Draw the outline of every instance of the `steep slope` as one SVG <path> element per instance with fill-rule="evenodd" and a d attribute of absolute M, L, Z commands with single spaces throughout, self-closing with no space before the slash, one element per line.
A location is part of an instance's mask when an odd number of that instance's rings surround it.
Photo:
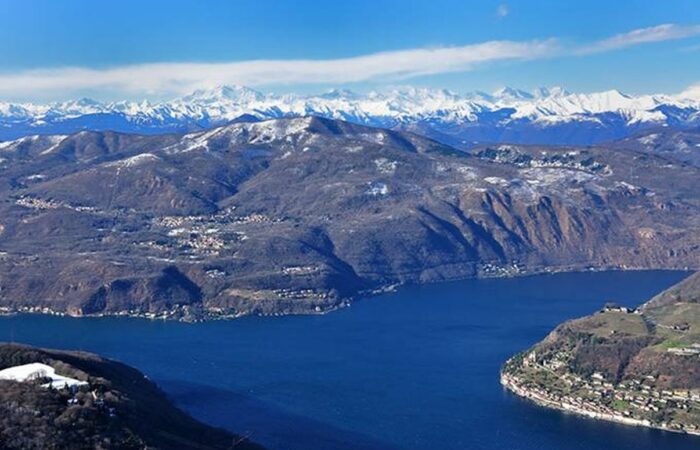
<path fill-rule="evenodd" d="M 692 303 L 690 304 L 700 303 L 700 274 L 696 274 L 687 278 L 681 282 L 651 299 L 645 306 L 646 309 L 650 309 L 672 305 L 676 303 Z"/>
<path fill-rule="evenodd" d="M 0 175 L 0 305 L 7 310 L 51 310 L 76 314 L 126 314 L 188 318 L 249 314 L 325 311 L 343 305 L 356 294 L 399 283 L 430 282 L 468 277 L 596 268 L 696 267 L 700 232 L 698 168 L 656 155 L 622 149 L 509 146 L 479 146 L 468 154 L 416 135 L 312 117 L 238 123 L 188 135 L 143 136 L 83 132 L 63 139 L 49 152 L 43 137 L 25 149 L 26 157 L 9 158 Z"/>
<path fill-rule="evenodd" d="M 85 382 L 83 386 L 73 389 L 50 389 L 42 386 L 43 379 L 20 381 L 0 380 L 0 447 L 7 449 L 35 449 L 58 448 L 83 449 L 221 449 L 256 449 L 261 448 L 244 439 L 200 423 L 174 407 L 162 392 L 140 372 L 127 366 L 89 353 L 48 350 L 13 344 L 0 344 L 0 370 L 36 363 L 50 366 L 59 374 Z"/>

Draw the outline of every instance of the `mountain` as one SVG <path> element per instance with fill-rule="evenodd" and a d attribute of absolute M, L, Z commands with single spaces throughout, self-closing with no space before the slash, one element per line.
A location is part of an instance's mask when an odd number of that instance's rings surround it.
<path fill-rule="evenodd" d="M 700 168 L 644 148 L 554 147 L 514 145 L 482 145 L 465 152 L 418 135 L 316 117 L 239 122 L 189 134 L 145 135 L 85 131 L 67 136 L 33 136 L 2 144 L 0 168 L 0 308 L 5 311 L 57 312 L 78 315 L 122 314 L 191 320 L 242 315 L 321 312 L 344 306 L 354 297 L 397 284 L 432 282 L 478 276 L 499 276 L 561 270 L 617 268 L 697 268 L 700 239 Z"/>
<path fill-rule="evenodd" d="M 0 380 L 0 446 L 4 449 L 175 449 L 261 449 L 245 439 L 200 423 L 173 406 L 162 391 L 137 370 L 120 363 L 102 358 L 94 354 L 43 349 L 14 344 L 0 344 L 0 373 L 4 375 Z M 46 377 L 53 369 L 59 377 L 68 377 L 81 385 L 72 388 L 45 387 Z M 33 372 L 39 377 L 25 379 L 25 375 Z M 7 377 L 9 371 L 16 375 Z"/>
<path fill-rule="evenodd" d="M 207 90 L 199 90 L 180 98 L 160 103 L 122 101 L 110 103 L 102 103 L 87 99 L 45 105 L 0 103 L 0 140 L 11 140 L 28 135 L 45 134 L 70 134 L 83 130 L 106 130 L 135 133 L 155 134 L 195 131 L 223 125 L 243 115 L 264 119 L 291 117 L 316 116 L 353 122 L 359 124 L 417 132 L 453 146 L 468 148 L 476 143 L 505 142 L 527 144 L 588 145 L 622 138 L 647 129 L 660 127 L 689 128 L 700 126 L 700 100 L 696 90 L 690 89 L 678 95 L 652 95 L 630 96 L 614 90 L 587 94 L 575 94 L 558 87 L 536 89 L 533 93 L 506 87 L 491 94 L 478 92 L 461 95 L 447 90 L 410 88 L 360 94 L 345 90 L 333 90 L 321 95 L 313 96 L 264 94 L 242 86 L 221 86 Z"/>
<path fill-rule="evenodd" d="M 651 153 L 673 159 L 700 167 L 700 128 L 686 130 L 668 127 L 664 128 L 656 128 L 635 134 L 626 138 L 610 144 L 611 148 L 638 149 Z"/>
<path fill-rule="evenodd" d="M 612 304 L 591 316 L 567 322 L 559 326 L 540 343 L 509 360 L 503 368 L 502 381 L 510 390 L 545 406 L 571 411 L 591 417 L 700 435 L 700 273 L 696 273 L 680 283 L 655 297 L 638 309 L 623 308 Z"/>

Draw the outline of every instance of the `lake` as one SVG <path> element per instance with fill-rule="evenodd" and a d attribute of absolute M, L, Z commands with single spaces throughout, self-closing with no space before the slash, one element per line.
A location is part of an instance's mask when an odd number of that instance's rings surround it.
<path fill-rule="evenodd" d="M 592 313 L 610 301 L 633 307 L 686 276 L 683 272 L 650 271 L 554 274 L 510 279 L 473 280 L 403 288 L 397 292 L 356 302 L 352 307 L 322 316 L 258 317 L 196 324 L 117 318 L 81 319 L 34 315 L 0 317 L 0 339 L 47 347 L 88 350 L 133 365 L 158 383 L 176 403 L 201 420 L 245 435 L 273 449 L 422 449 L 597 450 L 628 449 L 633 450 L 698 449 L 700 438 L 591 420 L 537 407 L 504 391 L 499 384 L 499 367 L 509 356 L 534 344 L 562 321 Z"/>

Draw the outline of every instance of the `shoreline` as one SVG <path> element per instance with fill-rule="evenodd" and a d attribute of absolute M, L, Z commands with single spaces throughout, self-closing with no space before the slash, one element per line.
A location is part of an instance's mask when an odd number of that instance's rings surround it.
<path fill-rule="evenodd" d="M 471 280 L 509 279 L 562 274 L 614 272 L 642 272 L 646 271 L 663 272 L 685 272 L 692 273 L 700 269 L 687 267 L 677 268 L 670 267 L 664 268 L 634 267 L 625 266 L 591 267 L 562 266 L 556 267 L 533 268 L 529 271 L 523 270 L 507 273 L 479 273 L 473 276 L 417 283 L 392 283 L 356 293 L 324 308 L 317 305 L 312 309 L 289 312 L 279 312 L 261 313 L 251 312 L 223 313 L 212 311 L 200 311 L 191 316 L 186 315 L 192 312 L 187 306 L 160 312 L 144 312 L 120 311 L 103 313 L 75 314 L 68 311 L 59 311 L 43 306 L 31 306 L 16 308 L 0 307 L 0 317 L 24 314 L 58 316 L 76 318 L 93 318 L 120 317 L 149 320 L 172 321 L 187 323 L 199 323 L 208 321 L 233 320 L 245 317 L 278 317 L 302 315 L 323 315 L 350 307 L 355 301 L 370 299 L 377 296 L 396 292 L 404 287 L 413 286 L 423 286 Z"/>
<path fill-rule="evenodd" d="M 517 396 L 527 400 L 541 407 L 552 409 L 567 413 L 572 413 L 578 416 L 630 426 L 641 427 L 680 434 L 685 434 L 691 436 L 700 436 L 700 431 L 692 431 L 681 429 L 676 429 L 665 426 L 654 424 L 647 420 L 636 419 L 615 414 L 601 413 L 601 412 L 584 409 L 571 404 L 558 401 L 551 399 L 527 389 L 518 384 L 514 377 L 501 371 L 500 376 L 500 384 L 507 390 Z"/>

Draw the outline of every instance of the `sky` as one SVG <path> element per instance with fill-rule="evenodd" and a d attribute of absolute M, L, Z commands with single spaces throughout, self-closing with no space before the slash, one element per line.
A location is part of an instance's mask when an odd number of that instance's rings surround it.
<path fill-rule="evenodd" d="M 264 92 L 318 93 L 333 88 L 349 88 L 360 92 L 400 85 L 441 88 L 462 92 L 479 90 L 492 91 L 505 85 L 529 90 L 539 86 L 563 86 L 571 91 L 588 92 L 615 89 L 630 93 L 676 93 L 700 82 L 700 9 L 697 0 L 580 0 L 500 0 L 356 0 L 352 1 L 270 0 L 122 0 L 116 1 L 72 0 L 0 0 L 0 101 L 49 101 L 88 96 L 102 100 L 131 99 L 163 99 L 222 84 L 248 85 Z"/>

